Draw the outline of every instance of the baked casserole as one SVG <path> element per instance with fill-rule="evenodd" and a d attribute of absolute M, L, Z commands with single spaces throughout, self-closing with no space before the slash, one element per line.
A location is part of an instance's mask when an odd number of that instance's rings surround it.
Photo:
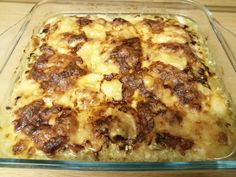
<path fill-rule="evenodd" d="M 24 66 L 11 94 L 10 104 L 6 108 L 12 116 L 11 127 L 5 128 L 5 138 L 11 141 L 5 150 L 13 157 L 39 159 L 64 159 L 97 161 L 180 161 L 207 160 L 228 157 L 235 149 L 235 132 L 233 114 L 227 97 L 215 73 L 214 64 L 209 53 L 205 37 L 200 33 L 196 24 L 191 20 L 181 16 L 154 15 L 83 15 L 62 15 L 54 17 L 43 23 L 42 27 L 33 35 L 22 59 Z"/>

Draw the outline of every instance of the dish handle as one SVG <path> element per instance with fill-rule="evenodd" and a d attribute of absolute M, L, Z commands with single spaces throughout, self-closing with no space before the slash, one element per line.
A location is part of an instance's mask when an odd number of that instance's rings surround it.
<path fill-rule="evenodd" d="M 220 39 L 221 43 L 227 54 L 233 67 L 235 72 L 236 72 L 236 34 L 224 27 L 219 21 L 214 18 L 212 19 L 215 32 L 219 35 L 217 35 Z"/>

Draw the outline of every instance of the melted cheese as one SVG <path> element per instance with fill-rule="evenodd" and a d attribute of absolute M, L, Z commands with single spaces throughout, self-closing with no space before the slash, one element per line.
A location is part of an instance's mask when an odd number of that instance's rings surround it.
<path fill-rule="evenodd" d="M 107 81 L 105 81 L 102 83 L 101 90 L 106 96 L 108 100 L 121 100 L 122 98 L 122 86 L 119 80 L 115 79 L 117 80 Z"/>
<path fill-rule="evenodd" d="M 106 36 L 106 31 L 110 30 L 109 29 L 105 27 L 105 26 L 98 23 L 93 23 L 89 25 L 84 27 L 83 30 L 88 38 L 96 40 L 104 40 Z M 97 30 L 94 30 L 95 29 Z"/>
<path fill-rule="evenodd" d="M 86 89 L 84 88 L 95 91 L 99 91 L 100 89 L 101 80 L 103 79 L 103 76 L 99 74 L 91 73 L 92 74 L 88 74 L 84 76 L 79 79 L 77 84 L 79 85 L 77 86 L 83 89 Z"/>

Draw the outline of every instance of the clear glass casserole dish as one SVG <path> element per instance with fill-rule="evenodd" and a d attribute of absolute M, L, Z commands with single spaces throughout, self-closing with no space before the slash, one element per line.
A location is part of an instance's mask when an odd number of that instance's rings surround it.
<path fill-rule="evenodd" d="M 1 59 L 0 64 L 0 90 L 2 94 L 0 96 L 1 110 L 2 112 L 7 105 L 6 101 L 9 94 L 9 89 L 14 83 L 15 71 L 21 62 L 21 57 L 26 46 L 31 37 L 39 28 L 42 22 L 51 17 L 62 14 L 151 14 L 178 15 L 187 17 L 196 22 L 201 32 L 206 36 L 209 49 L 212 57 L 216 63 L 218 74 L 222 80 L 225 88 L 234 103 L 236 99 L 236 84 L 234 84 L 236 77 L 236 55 L 234 50 L 235 35 L 224 28 L 214 19 L 209 11 L 204 7 L 192 1 L 172 0 L 165 2 L 160 1 L 150 2 L 104 1 L 64 1 L 62 0 L 58 1 L 48 0 L 41 2 L 34 6 L 30 13 L 18 23 L 9 29 L 0 36 L 0 48 L 6 48 L 6 50 L 1 50 L 0 55 Z M 0 166 L 13 167 L 27 167 L 69 169 L 84 170 L 125 170 L 129 171 L 136 170 L 187 170 L 194 169 L 198 170 L 205 169 L 232 169 L 236 168 L 236 155 L 232 154 L 228 159 L 211 161 L 187 162 L 91 162 L 71 161 L 39 160 L 13 159 L 5 159 L 4 157 L 0 159 Z"/>

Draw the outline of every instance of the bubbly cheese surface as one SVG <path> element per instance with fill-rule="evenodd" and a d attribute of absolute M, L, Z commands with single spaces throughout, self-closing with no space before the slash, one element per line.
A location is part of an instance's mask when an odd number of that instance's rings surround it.
<path fill-rule="evenodd" d="M 1 148 L 0 153 L 8 157 L 39 159 L 64 159 L 114 161 L 177 161 L 208 160 L 228 157 L 235 149 L 235 128 L 233 114 L 227 99 L 219 85 L 213 83 L 218 80 L 213 66 L 211 66 L 206 41 L 199 31 L 195 23 L 185 17 L 141 15 L 100 15 L 82 16 L 74 15 L 72 16 L 57 16 L 45 22 L 37 33 L 32 36 L 32 40 L 29 46 L 27 57 L 29 61 L 15 85 L 12 93 L 8 111 L 11 116 L 4 124 L 9 126 L 1 129 L 6 148 Z"/>

